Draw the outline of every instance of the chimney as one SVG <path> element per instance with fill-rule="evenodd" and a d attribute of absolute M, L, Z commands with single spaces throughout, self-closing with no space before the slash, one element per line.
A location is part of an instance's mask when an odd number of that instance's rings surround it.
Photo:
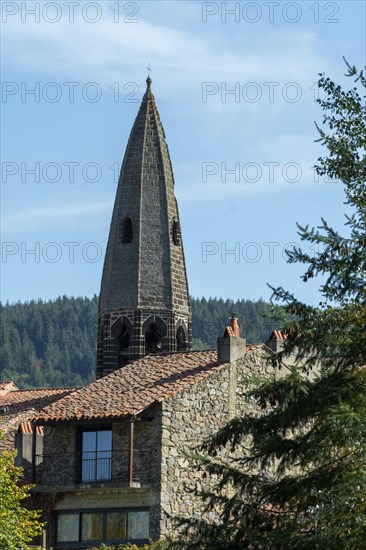
<path fill-rule="evenodd" d="M 218 363 L 232 363 L 245 356 L 246 350 L 246 340 L 240 337 L 240 331 L 236 315 L 234 312 L 230 319 L 229 325 L 226 328 L 223 337 L 219 337 L 217 341 L 218 355 Z"/>
<path fill-rule="evenodd" d="M 283 350 L 286 339 L 287 340 L 288 336 L 287 334 L 279 330 L 273 330 L 269 338 L 264 344 L 274 352 L 277 353 Z"/>
<path fill-rule="evenodd" d="M 13 391 L 17 391 L 18 389 L 18 387 L 11 381 L 5 381 L 7 382 L 0 383 L 0 397 L 2 397 Z"/>

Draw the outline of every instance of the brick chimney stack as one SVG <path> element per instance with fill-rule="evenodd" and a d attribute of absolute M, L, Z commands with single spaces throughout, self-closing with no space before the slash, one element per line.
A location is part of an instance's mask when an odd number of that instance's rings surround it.
<path fill-rule="evenodd" d="M 245 356 L 246 350 L 246 340 L 240 337 L 240 330 L 235 312 L 233 313 L 230 319 L 229 324 L 226 328 L 223 337 L 219 337 L 217 341 L 218 355 L 218 363 L 232 363 Z"/>
<path fill-rule="evenodd" d="M 269 338 L 264 344 L 274 352 L 277 353 L 283 350 L 286 339 L 287 341 L 288 335 L 280 330 L 273 330 Z"/>

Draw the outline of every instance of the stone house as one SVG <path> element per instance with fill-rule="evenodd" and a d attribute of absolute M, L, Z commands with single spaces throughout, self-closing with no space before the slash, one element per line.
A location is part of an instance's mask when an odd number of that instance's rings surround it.
<path fill-rule="evenodd" d="M 9 382 L 0 386 L 0 426 L 6 429 L 6 445 L 18 447 L 18 462 L 25 466 L 25 480 L 34 482 L 33 505 L 42 508 L 47 525 L 47 548 L 88 548 L 102 543 L 141 542 L 175 532 L 170 515 L 200 515 L 202 505 L 187 489 L 203 486 L 204 481 L 200 472 L 194 469 L 185 455 L 232 418 L 243 413 L 247 405 L 243 399 L 248 377 L 254 373 L 268 377 L 275 375 L 268 359 L 281 344 L 283 336 L 275 332 L 266 344 L 247 346 L 240 334 L 237 319 L 233 315 L 223 337 L 219 338 L 217 350 L 191 351 L 191 317 L 186 269 L 172 167 L 163 129 L 148 78 L 147 88 L 129 138 L 119 180 L 107 247 L 100 292 L 96 380 L 86 387 L 42 390 L 19 390 Z"/>
<path fill-rule="evenodd" d="M 268 345 L 247 346 L 240 336 L 226 336 L 219 341 L 218 350 L 181 352 L 169 354 L 150 355 L 134 361 L 82 388 L 70 389 L 33 414 L 33 422 L 20 423 L 16 436 L 19 456 L 28 465 L 26 480 L 35 482 L 34 504 L 43 508 L 47 522 L 47 542 L 54 548 L 86 548 L 103 542 L 112 544 L 129 540 L 139 543 L 166 534 L 174 533 L 174 526 L 167 515 L 200 515 L 202 504 L 187 491 L 202 484 L 201 474 L 195 470 L 185 456 L 230 419 L 243 413 L 244 402 L 242 398 L 248 376 L 260 373 L 264 376 L 274 376 L 268 359 L 273 352 Z M 11 415 L 16 403 L 29 400 L 29 390 L 13 390 L 0 399 L 0 407 L 6 407 Z"/>

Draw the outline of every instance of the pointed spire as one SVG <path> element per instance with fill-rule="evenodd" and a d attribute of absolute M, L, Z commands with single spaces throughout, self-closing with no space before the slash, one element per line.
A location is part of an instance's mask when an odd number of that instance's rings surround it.
<path fill-rule="evenodd" d="M 191 348 L 191 315 L 183 246 L 180 230 L 179 214 L 174 192 L 174 179 L 170 157 L 164 131 L 151 89 L 150 73 L 146 80 L 147 87 L 131 131 L 120 173 L 103 271 L 99 304 L 99 324 L 97 373 L 99 377 L 122 365 L 125 360 L 137 358 L 161 348 L 162 352 L 184 351 Z"/>

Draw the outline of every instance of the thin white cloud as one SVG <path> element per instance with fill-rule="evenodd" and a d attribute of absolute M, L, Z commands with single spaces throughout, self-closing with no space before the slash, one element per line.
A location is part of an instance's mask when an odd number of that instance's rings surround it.
<path fill-rule="evenodd" d="M 35 231 L 41 229 L 45 231 L 53 229 L 56 227 L 74 227 L 84 223 L 87 217 L 93 222 L 95 228 L 95 216 L 110 213 L 111 209 L 111 200 L 106 200 L 86 203 L 82 202 L 71 205 L 69 204 L 63 204 L 55 205 L 54 203 L 19 211 L 8 215 L 4 216 L 2 220 L 2 235 Z"/>
<path fill-rule="evenodd" d="M 183 178 L 184 184 L 176 187 L 176 192 L 179 203 L 197 203 L 222 201 L 229 199 L 257 195 L 266 195 L 291 192 L 295 190 L 313 189 L 331 185 L 335 185 L 333 181 L 315 174 L 312 161 L 294 161 L 289 162 L 261 161 L 248 163 L 229 162 L 224 166 L 215 162 L 186 167 L 186 177 Z"/>
<path fill-rule="evenodd" d="M 206 81 L 278 81 L 282 82 L 295 81 L 301 84 L 309 85 L 317 68 L 326 68 L 326 63 L 319 42 L 321 38 L 309 30 L 269 28 L 265 41 L 262 34 L 247 29 L 245 35 L 234 37 L 230 46 L 223 42 L 221 34 L 205 34 L 206 28 L 201 26 L 202 33 L 197 32 L 197 24 L 183 30 L 176 20 L 170 21 L 165 17 L 166 24 L 156 24 L 140 18 L 138 23 L 114 24 L 111 13 L 93 25 L 80 19 L 71 25 L 65 17 L 53 25 L 45 21 L 21 23 L 19 17 L 10 18 L 3 29 L 3 49 L 7 59 L 25 67 L 54 73 L 60 78 L 73 75 L 79 79 L 98 80 L 101 84 L 110 85 L 115 81 L 141 79 L 141 73 L 145 74 L 146 63 L 150 61 L 161 88 L 166 93 L 181 87 L 182 96 L 189 91 L 190 86 Z"/>
<path fill-rule="evenodd" d="M 179 201 L 184 202 L 221 201 L 229 198 L 253 195 L 308 188 L 314 185 L 325 185 L 332 183 L 324 177 L 318 176 L 314 170 L 314 164 L 321 153 L 321 146 L 313 141 L 316 135 L 314 130 L 314 135 L 281 134 L 263 137 L 256 142 L 254 147 L 248 142 L 235 148 L 231 147 L 217 154 L 209 153 L 203 160 L 196 158 L 194 162 L 176 163 L 174 168 L 176 183 L 176 191 Z"/>

